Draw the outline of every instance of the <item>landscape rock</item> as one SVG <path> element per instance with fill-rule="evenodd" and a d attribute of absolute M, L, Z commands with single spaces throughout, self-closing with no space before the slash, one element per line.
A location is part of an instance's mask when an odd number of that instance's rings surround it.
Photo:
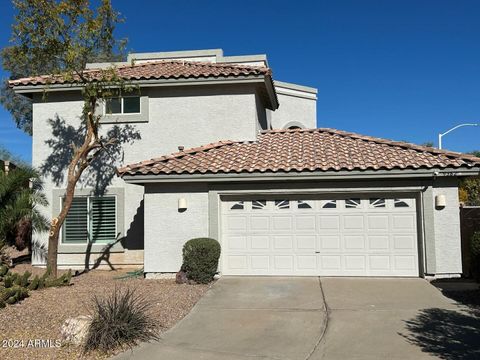
<path fill-rule="evenodd" d="M 88 332 L 88 328 L 91 322 L 91 318 L 88 316 L 82 316 L 84 315 L 74 318 L 70 318 L 66 320 L 62 326 L 61 331 L 62 339 L 78 345 L 82 343 L 86 337 Z"/>

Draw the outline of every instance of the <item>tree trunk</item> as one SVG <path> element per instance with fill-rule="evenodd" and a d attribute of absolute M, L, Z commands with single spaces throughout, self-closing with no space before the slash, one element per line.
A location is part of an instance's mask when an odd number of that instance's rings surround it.
<path fill-rule="evenodd" d="M 83 172 L 88 166 L 92 158 L 88 154 L 93 150 L 99 147 L 96 129 L 95 118 L 92 112 L 88 112 L 86 122 L 86 134 L 84 142 L 80 148 L 74 148 L 74 154 L 72 160 L 68 166 L 67 185 L 65 196 L 62 204 L 62 208 L 58 216 L 52 219 L 49 233 L 47 261 L 47 268 L 49 268 L 53 277 L 57 277 L 58 270 L 57 261 L 60 230 L 72 205 L 76 185 Z M 90 109 L 96 109 L 97 98 L 90 99 Z"/>

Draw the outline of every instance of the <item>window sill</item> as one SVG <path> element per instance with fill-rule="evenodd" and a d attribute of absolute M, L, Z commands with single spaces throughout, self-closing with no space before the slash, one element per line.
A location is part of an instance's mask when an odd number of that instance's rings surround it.
<path fill-rule="evenodd" d="M 119 243 L 114 244 L 110 249 L 108 244 L 92 244 L 89 250 L 87 244 L 67 244 L 61 243 L 63 244 L 59 244 L 58 253 L 81 253 L 83 254 L 88 252 L 93 253 L 103 253 L 108 248 L 108 253 L 120 253 L 124 252 L 123 246 Z"/>

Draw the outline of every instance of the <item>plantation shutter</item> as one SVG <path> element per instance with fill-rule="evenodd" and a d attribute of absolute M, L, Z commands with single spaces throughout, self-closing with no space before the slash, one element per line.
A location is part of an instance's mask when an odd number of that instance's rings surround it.
<path fill-rule="evenodd" d="M 64 233 L 63 242 L 68 243 L 83 243 L 87 242 L 88 234 L 88 201 L 86 197 L 75 197 L 72 202 L 72 204 L 65 221 L 64 226 Z"/>
<path fill-rule="evenodd" d="M 105 196 L 103 197 L 90 197 L 90 204 L 91 209 L 90 214 L 90 225 L 92 242 L 97 243 L 105 243 L 113 241 L 116 239 L 116 200 L 114 196 Z"/>

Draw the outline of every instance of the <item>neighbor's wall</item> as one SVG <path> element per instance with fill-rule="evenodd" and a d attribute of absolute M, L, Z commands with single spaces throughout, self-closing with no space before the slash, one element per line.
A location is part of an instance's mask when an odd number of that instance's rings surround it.
<path fill-rule="evenodd" d="M 458 182 L 456 178 L 440 178 L 435 181 L 432 189 L 434 214 L 435 259 L 435 276 L 442 276 L 457 275 L 462 273 L 461 247 L 460 226 L 460 218 L 458 194 Z M 446 204 L 445 208 L 435 208 L 435 197 L 438 195 L 445 195 L 446 199 Z"/>
<path fill-rule="evenodd" d="M 279 103 L 279 108 L 275 111 L 268 110 L 270 113 L 271 124 L 273 129 L 280 129 L 287 128 L 291 126 L 298 126 L 304 128 L 317 128 L 316 108 L 317 90 L 313 88 L 301 86 L 299 85 L 275 81 L 275 88 L 277 92 Z"/>
<path fill-rule="evenodd" d="M 131 124 L 141 137 L 132 144 L 123 145 L 124 153 L 117 161 L 115 166 L 128 164 L 156 157 L 178 151 L 178 146 L 194 147 L 222 140 L 254 140 L 257 134 L 259 117 L 257 111 L 258 98 L 252 85 L 223 85 L 219 86 L 160 87 L 142 90 L 142 95 L 148 95 L 148 122 L 136 122 Z M 32 157 L 33 166 L 41 168 L 54 149 L 46 141 L 58 138 L 59 134 L 53 134 L 49 120 L 57 119 L 66 125 L 78 129 L 82 105 L 78 93 L 51 92 L 46 102 L 41 99 L 40 95 L 34 99 L 33 110 L 33 134 Z M 117 189 L 124 189 L 124 204 L 118 204 L 124 207 L 124 228 L 118 230 L 125 239 L 125 249 L 115 253 L 109 258 L 116 265 L 121 264 L 136 265 L 143 264 L 143 186 L 125 184 L 120 178 L 113 176 L 110 187 Z M 61 201 L 60 197 L 53 197 L 52 193 L 54 189 L 64 189 L 66 185 L 65 178 L 58 180 L 45 173 L 45 191 L 50 205 L 42 209 L 42 213 L 49 219 L 59 214 L 53 212 L 52 203 Z M 59 265 L 84 267 L 85 258 L 83 252 L 74 251 L 62 245 L 59 251 Z M 47 233 L 36 235 L 34 239 L 39 248 L 34 257 L 34 264 L 39 265 L 46 263 L 43 255 L 46 251 Z M 61 133 L 64 148 L 70 146 L 70 133 Z M 84 182 L 78 187 L 92 189 L 92 183 Z M 101 131 L 105 132 L 114 125 L 104 124 Z M 62 164 L 52 163 L 47 168 L 61 167 Z M 93 254 L 89 260 L 92 264 L 97 255 Z M 63 165 L 67 164 L 68 158 L 64 158 Z M 126 124 L 116 124 L 122 127 Z"/>
<path fill-rule="evenodd" d="M 145 189 L 145 264 L 144 269 L 145 273 L 175 272 L 179 271 L 182 263 L 182 249 L 185 242 L 195 237 L 207 237 L 209 232 L 208 223 L 208 190 L 206 185 L 196 185 L 192 184 L 176 185 L 146 184 Z M 181 197 L 187 201 L 187 209 L 181 213 L 178 208 L 178 201 Z"/>

